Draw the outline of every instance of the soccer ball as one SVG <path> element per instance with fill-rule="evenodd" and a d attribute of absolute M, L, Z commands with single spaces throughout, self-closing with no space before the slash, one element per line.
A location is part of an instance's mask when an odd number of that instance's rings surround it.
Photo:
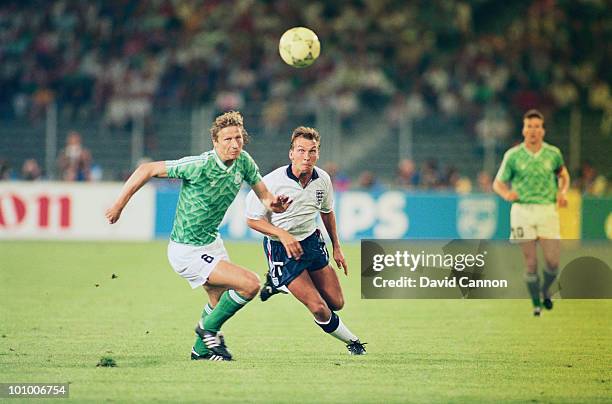
<path fill-rule="evenodd" d="M 303 27 L 295 27 L 286 31 L 282 36 L 279 42 L 279 53 L 284 62 L 294 67 L 301 68 L 309 66 L 317 59 L 320 53 L 320 43 L 316 34 L 310 29 Z"/>

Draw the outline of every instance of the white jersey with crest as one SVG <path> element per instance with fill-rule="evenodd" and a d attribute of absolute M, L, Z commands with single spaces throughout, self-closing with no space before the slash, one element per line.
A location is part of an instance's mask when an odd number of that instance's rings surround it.
<path fill-rule="evenodd" d="M 320 213 L 330 213 L 333 209 L 333 189 L 330 177 L 325 171 L 319 168 L 314 168 L 310 182 L 303 189 L 298 179 L 292 172 L 291 165 L 287 165 L 275 170 L 263 177 L 263 181 L 271 193 L 275 195 L 284 195 L 290 198 L 293 202 L 285 212 L 281 213 L 268 212 L 252 190 L 249 193 L 246 200 L 246 217 L 252 219 L 262 219 L 267 220 L 272 224 L 287 231 L 299 241 L 311 235 L 317 228 L 317 219 Z M 278 241 L 276 237 L 269 237 Z"/>

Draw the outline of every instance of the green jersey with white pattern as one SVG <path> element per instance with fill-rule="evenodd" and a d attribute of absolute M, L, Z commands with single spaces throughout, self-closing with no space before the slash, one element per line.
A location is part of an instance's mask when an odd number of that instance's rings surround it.
<path fill-rule="evenodd" d="M 165 162 L 169 178 L 177 178 L 182 179 L 182 183 L 172 231 L 170 238 L 175 242 L 194 245 L 208 245 L 218 237 L 218 228 L 227 210 L 235 198 L 240 189 L 243 180 L 252 186 L 258 183 L 262 178 L 255 162 L 247 152 L 242 151 L 240 155 L 229 167 L 224 164 L 213 149 L 198 156 L 185 157 L 179 160 L 169 160 Z"/>
<path fill-rule="evenodd" d="M 557 176 L 564 165 L 562 154 L 558 148 L 544 142 L 540 150 L 536 154 L 529 151 L 523 143 L 507 150 L 495 179 L 505 183 L 510 182 L 512 189 L 518 193 L 520 199 L 515 202 L 530 204 L 546 204 L 555 203 L 558 186 Z"/>

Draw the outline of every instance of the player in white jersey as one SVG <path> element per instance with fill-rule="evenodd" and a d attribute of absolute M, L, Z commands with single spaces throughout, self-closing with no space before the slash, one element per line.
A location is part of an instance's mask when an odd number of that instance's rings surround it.
<path fill-rule="evenodd" d="M 338 277 L 329 263 L 329 256 L 321 233 L 318 229 L 316 221 L 320 215 L 332 242 L 334 261 L 347 274 L 348 268 L 337 236 L 335 217 L 333 210 L 333 189 L 329 175 L 315 165 L 319 157 L 320 135 L 314 128 L 298 127 L 293 131 L 289 155 L 292 164 L 277 169 L 264 177 L 263 181 L 272 193 L 281 193 L 293 201 L 291 205 L 284 213 L 267 212 L 252 191 L 247 197 L 246 208 L 247 222 L 250 227 L 264 234 L 264 249 L 269 267 L 266 284 L 260 295 L 264 301 L 279 290 L 287 289 L 310 310 L 319 326 L 326 332 L 344 342 L 351 354 L 358 355 L 366 354 L 364 344 L 346 327 L 335 312 L 344 306 L 344 300 Z"/>

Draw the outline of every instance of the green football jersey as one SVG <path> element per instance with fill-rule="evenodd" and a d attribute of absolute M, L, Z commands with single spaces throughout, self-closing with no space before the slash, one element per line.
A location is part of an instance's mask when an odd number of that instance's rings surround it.
<path fill-rule="evenodd" d="M 206 245 L 214 241 L 218 236 L 218 228 L 227 210 L 235 198 L 240 189 L 243 180 L 252 186 L 258 183 L 262 178 L 255 162 L 246 151 L 242 151 L 239 157 L 229 167 L 224 164 L 213 149 L 198 156 L 185 157 L 179 160 L 170 160 L 165 162 L 169 178 L 177 178 L 182 179 L 182 185 L 179 196 L 172 232 L 170 238 L 176 242 L 194 245 Z"/>
<path fill-rule="evenodd" d="M 506 183 L 510 181 L 512 189 L 518 193 L 519 197 L 518 203 L 537 204 L 548 204 L 556 202 L 556 195 L 558 187 L 557 176 L 564 164 L 563 158 L 559 149 L 544 142 L 541 149 L 536 153 L 529 151 L 523 143 L 508 150 L 505 154 L 496 179 Z"/>

